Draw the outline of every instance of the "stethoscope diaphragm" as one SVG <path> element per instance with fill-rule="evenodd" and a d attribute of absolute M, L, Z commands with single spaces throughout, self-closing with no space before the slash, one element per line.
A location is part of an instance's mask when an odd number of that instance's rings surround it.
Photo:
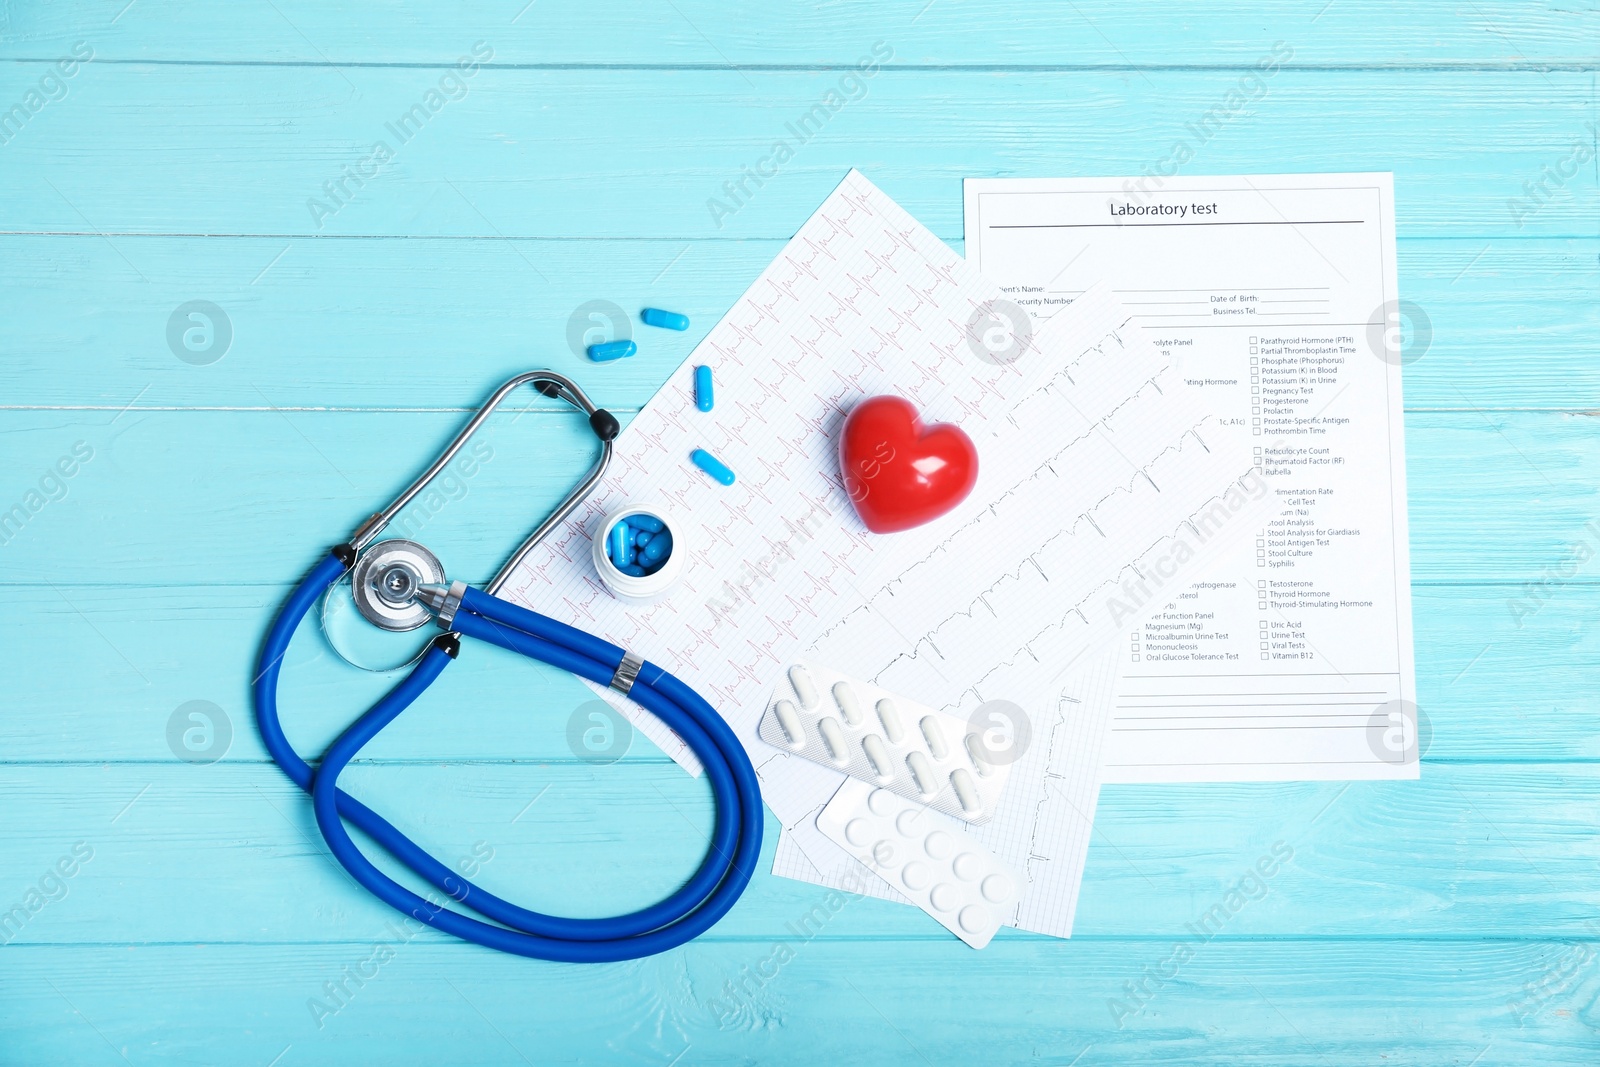
<path fill-rule="evenodd" d="M 351 572 L 351 592 L 357 609 L 368 621 L 385 630 L 405 632 L 422 627 L 432 620 L 433 615 L 416 597 L 422 585 L 444 583 L 445 571 L 437 557 L 424 546 L 413 541 L 398 538 L 377 542 L 362 553 Z"/>
<path fill-rule="evenodd" d="M 440 561 L 426 546 L 404 539 L 391 539 L 372 544 L 345 575 L 323 595 L 320 615 L 323 633 L 334 653 L 351 666 L 373 673 L 388 673 L 409 667 L 421 658 L 433 634 L 420 641 L 406 635 L 428 624 L 434 617 L 415 595 L 422 585 L 442 583 L 446 574 Z"/>

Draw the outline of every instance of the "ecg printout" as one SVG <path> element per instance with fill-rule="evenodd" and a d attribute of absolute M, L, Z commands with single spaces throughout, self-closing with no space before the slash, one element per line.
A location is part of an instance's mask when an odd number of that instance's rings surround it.
<path fill-rule="evenodd" d="M 643 654 L 701 691 L 731 723 L 756 762 L 765 800 L 786 827 L 827 801 L 840 782 L 835 772 L 770 748 L 755 733 L 774 679 L 820 632 L 845 625 L 884 656 L 883 663 L 960 666 L 969 681 L 1006 689 L 1006 677 L 941 658 L 926 621 L 958 640 L 970 633 L 976 610 L 1011 598 L 1039 602 L 1039 553 L 1054 552 L 1064 592 L 1028 629 L 985 641 L 974 655 L 1019 674 L 1019 703 L 1043 688 L 1024 674 L 1057 680 L 1108 632 L 1115 639 L 1117 612 L 1148 610 L 1158 599 L 1149 588 L 1190 573 L 1277 502 L 1251 469 L 1204 447 L 1199 425 L 1205 417 L 1162 358 L 1124 347 L 1115 330 L 1125 319 L 1110 299 L 1092 295 L 1003 360 L 974 344 L 969 324 L 999 296 L 969 266 L 854 171 L 617 440 L 611 471 L 587 503 L 527 559 L 508 585 L 509 596 Z M 845 412 L 865 395 L 904 394 L 931 420 L 958 421 L 978 445 L 981 475 L 969 501 L 928 526 L 887 537 L 870 536 L 856 517 L 839 482 L 835 434 Z M 620 604 L 601 585 L 588 564 L 590 536 L 600 517 L 624 500 L 669 513 L 686 571 L 669 596 L 646 607 Z M 712 364 L 718 377 L 718 408 L 702 414 L 692 404 L 691 366 Z M 629 703 L 618 706 L 675 759 L 694 765 L 677 738 Z M 687 461 L 695 446 L 712 451 L 740 475 L 734 486 L 717 485 Z M 1098 780 L 1096 744 L 1074 749 L 1069 768 L 1091 799 Z M 1190 518 L 1209 507 L 1213 516 L 1197 539 Z M 960 702 L 956 690 L 940 690 L 935 706 Z M 1146 407 L 1168 417 L 1141 418 Z"/>
<path fill-rule="evenodd" d="M 1254 464 L 1283 495 L 1291 510 L 1263 526 L 1253 546 L 1241 545 L 1227 568 L 1124 635 L 1114 728 L 1106 748 L 1106 782 L 1414 778 L 1418 773 L 1400 364 L 1391 176 L 1383 173 L 1172 178 L 966 181 L 966 254 L 1039 320 L 1095 283 L 1110 284 L 1158 344 L 1176 355 L 1224 428 L 1207 440 Z"/>
<path fill-rule="evenodd" d="M 876 575 L 903 559 L 925 556 L 1008 475 L 1003 454 L 982 447 L 989 422 L 1002 423 L 1009 407 L 1043 371 L 1042 358 L 1001 362 L 981 357 L 968 339 L 967 320 L 999 295 L 973 269 L 857 172 L 852 171 L 617 439 L 609 472 L 589 498 L 523 562 L 507 584 L 507 596 L 636 651 L 690 682 L 735 725 L 744 711 L 762 708 L 774 674 L 824 626 L 864 599 Z M 894 392 L 912 400 L 927 421 L 956 421 L 980 444 L 980 477 L 968 501 L 932 524 L 886 538 L 871 536 L 856 516 L 839 481 L 836 432 L 845 414 L 860 398 Z M 589 564 L 592 527 L 621 501 L 658 508 L 672 518 L 676 550 L 686 553 L 685 569 L 672 593 L 648 606 L 622 604 L 605 589 Z M 659 722 L 608 690 L 601 690 L 672 758 L 698 772 L 693 755 Z M 711 414 L 697 411 L 693 397 L 693 365 L 711 365 L 717 380 L 717 405 Z M 737 472 L 732 487 L 714 482 L 688 460 L 693 448 L 705 448 Z"/>
<path fill-rule="evenodd" d="M 1113 305 L 1092 294 L 1056 319 L 1081 323 L 1074 340 L 1089 347 L 1044 389 L 1018 403 L 1007 420 L 1039 449 L 1031 473 L 943 541 L 933 556 L 913 562 L 867 602 L 824 631 L 805 656 L 984 726 L 986 701 L 1008 700 L 1026 719 L 1009 740 L 1015 765 L 995 816 L 987 825 L 966 828 L 1023 876 L 1022 898 L 1010 925 L 1063 937 L 1070 934 L 1098 793 L 1098 766 L 1111 712 L 1115 658 L 1087 654 L 1113 645 L 1125 628 L 1155 613 L 1167 595 L 1216 567 L 1239 540 L 1279 513 L 1281 504 L 1262 478 L 1224 451 L 1204 448 L 1208 414 L 1178 378 L 1172 357 L 1153 348 Z M 774 873 L 860 892 L 855 859 L 815 829 L 815 814 L 831 796 L 832 789 L 799 819 L 785 821 Z M 1093 424 L 1079 420 L 1100 378 L 1143 387 Z M 983 566 L 940 565 L 982 559 Z M 1181 577 L 1169 565 L 1182 555 Z"/>

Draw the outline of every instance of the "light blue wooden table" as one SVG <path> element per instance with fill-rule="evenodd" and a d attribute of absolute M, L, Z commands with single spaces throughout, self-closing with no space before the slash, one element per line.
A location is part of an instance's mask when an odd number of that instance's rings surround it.
<path fill-rule="evenodd" d="M 704 0 L 373 4 L 9 0 L 0 6 L 0 492 L 0 578 L 8 601 L 0 672 L 0 941 L 0 1063 L 28 1064 L 834 1063 L 1593 1064 L 1600 1061 L 1600 747 L 1595 680 L 1600 534 L 1600 197 L 1595 174 L 1600 17 L 1592 3 L 1188 2 L 770 2 L 758 15 Z M 1278 41 L 1293 54 L 1261 94 L 1198 149 L 1187 173 L 1394 170 L 1402 294 L 1427 309 L 1437 336 L 1406 386 L 1419 701 L 1432 730 L 1420 783 L 1107 788 L 1073 940 L 1007 934 L 975 954 L 911 908 L 850 900 L 809 938 L 794 929 L 828 894 L 765 874 L 709 937 L 647 962 L 578 968 L 496 955 L 429 933 L 396 942 L 389 911 L 357 889 L 325 853 L 305 800 L 264 757 L 246 691 L 257 643 L 290 582 L 409 477 L 497 381 L 529 366 L 572 372 L 624 418 L 648 396 L 852 165 L 960 249 L 962 176 L 1126 175 L 1165 157 L 1187 122 L 1219 103 Z M 484 884 L 530 905 L 595 915 L 647 902 L 692 869 L 711 818 L 707 792 L 641 739 L 611 767 L 575 759 L 565 725 L 588 694 L 572 681 L 475 647 L 471 665 L 392 728 L 345 780 L 447 860 L 478 865 Z M 493 457 L 413 526 L 460 571 L 482 580 L 588 458 L 574 419 L 544 402 L 492 427 Z M 303 749 L 319 750 L 377 690 L 302 640 L 286 687 L 287 727 Z M 715 220 L 706 204 L 881 41 L 894 58 L 736 212 Z M 568 317 L 590 299 L 685 310 L 689 335 L 654 334 L 631 362 L 591 366 L 568 348 Z M 1277 840 L 1292 845 L 1294 861 L 1173 974 L 1172 944 Z M 169 342 L 169 322 L 191 300 L 215 304 L 214 330 Z M 215 734 L 171 739 L 195 700 L 214 704 Z"/>

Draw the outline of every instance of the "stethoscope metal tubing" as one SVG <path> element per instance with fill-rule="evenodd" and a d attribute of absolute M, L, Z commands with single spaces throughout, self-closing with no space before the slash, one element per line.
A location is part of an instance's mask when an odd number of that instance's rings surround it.
<path fill-rule="evenodd" d="M 500 386 L 428 468 L 386 507 L 363 522 L 346 542 L 357 556 L 374 541 L 402 509 L 442 472 L 510 393 L 521 385 L 533 383 L 543 395 L 564 399 L 585 414 L 602 445 L 601 453 L 587 474 L 562 501 L 528 536 L 507 560 L 485 588 L 490 594 L 498 593 L 526 556 L 593 491 L 603 477 L 612 457 L 616 425 L 614 417 L 596 406 L 574 381 L 553 371 L 539 370 L 517 375 Z"/>

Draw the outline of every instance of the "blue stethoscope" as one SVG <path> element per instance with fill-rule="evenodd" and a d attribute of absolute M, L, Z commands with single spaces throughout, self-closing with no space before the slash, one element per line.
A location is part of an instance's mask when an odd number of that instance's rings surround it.
<path fill-rule="evenodd" d="M 262 648 L 254 689 L 258 723 L 266 748 L 285 773 L 312 797 L 317 823 L 334 857 L 359 883 L 390 906 L 444 932 L 497 950 L 559 962 L 604 962 L 640 958 L 676 947 L 706 931 L 731 908 L 753 875 L 762 840 L 763 812 L 756 775 L 743 747 L 719 714 L 687 684 L 629 650 L 494 596 L 530 551 L 589 495 L 607 468 L 620 424 L 607 410 L 597 408 L 577 385 L 560 374 L 542 370 L 514 376 L 497 390 L 426 472 L 385 509 L 371 517 L 310 572 L 285 603 Z M 715 824 L 708 853 L 688 882 L 662 901 L 630 914 L 598 919 L 565 918 L 526 910 L 488 892 L 452 871 L 368 807 L 336 787 L 339 775 L 360 750 L 412 703 L 460 652 L 459 635 L 474 636 L 623 693 L 672 729 L 700 757 L 716 803 Z M 445 579 L 436 558 L 421 545 L 398 539 L 373 543 L 390 521 L 441 472 L 510 392 L 528 382 L 546 397 L 563 399 L 585 414 L 603 449 L 594 467 L 553 513 L 529 535 L 483 592 Z M 412 630 L 432 619 L 445 632 L 430 642 L 409 674 L 334 741 L 315 770 L 293 749 L 282 731 L 277 708 L 278 676 L 289 642 L 310 607 L 349 571 L 358 610 L 384 629 Z M 357 848 L 344 824 L 348 821 L 456 903 L 478 912 L 479 919 L 424 898 L 385 875 Z"/>

